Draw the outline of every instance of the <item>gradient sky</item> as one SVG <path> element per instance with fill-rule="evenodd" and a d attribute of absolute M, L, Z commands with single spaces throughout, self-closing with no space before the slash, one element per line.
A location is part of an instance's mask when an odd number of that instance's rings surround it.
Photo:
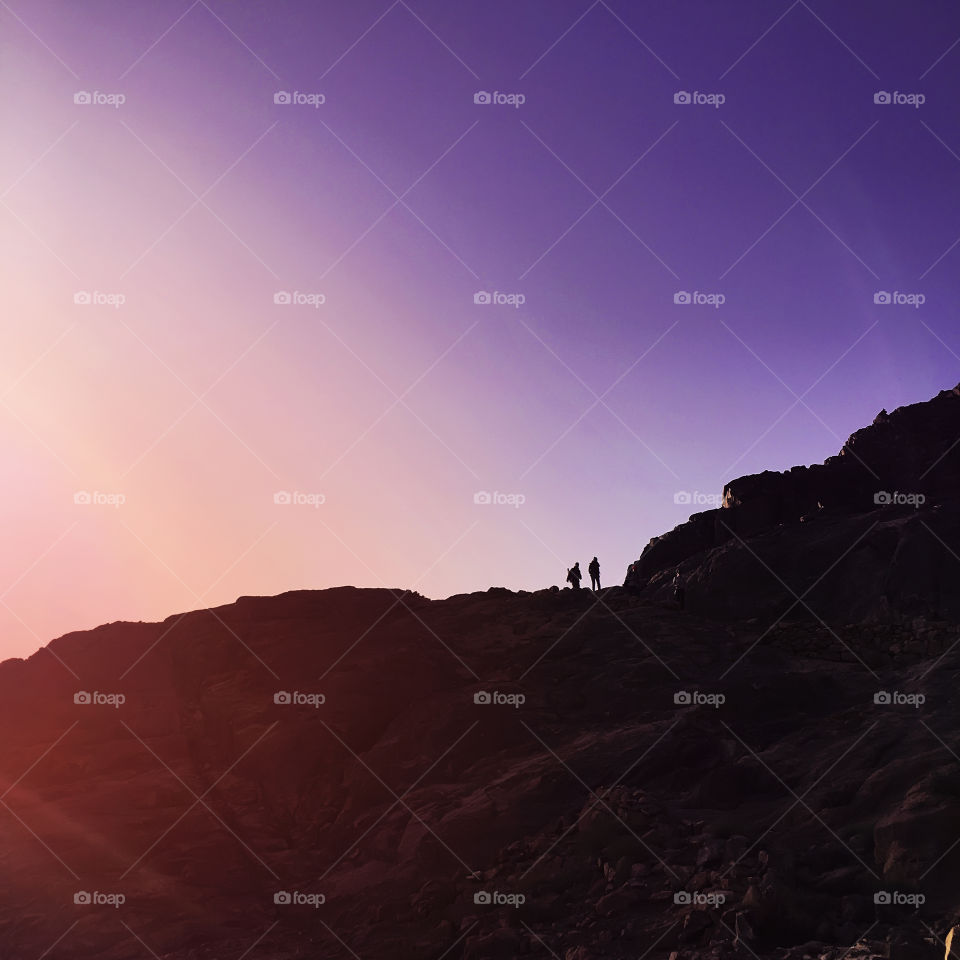
<path fill-rule="evenodd" d="M 651 2 L 540 0 L 288 2 L 11 0 L 0 4 L 0 216 L 2 324 L 0 359 L 4 550 L 0 554 L 0 655 L 25 655 L 60 633 L 118 619 L 149 620 L 247 595 L 344 584 L 414 588 L 435 597 L 497 585 L 531 589 L 562 582 L 567 565 L 599 555 L 606 581 L 617 582 L 648 540 L 705 506 L 674 503 L 678 491 L 717 496 L 729 478 L 824 459 L 881 409 L 925 399 L 960 380 L 957 301 L 960 254 L 960 10 L 955 3 Z M 324 295 L 322 306 L 274 304 L 278 291 Z M 674 303 L 678 291 L 723 294 L 722 306 Z M 874 303 L 877 290 L 924 295 L 923 305 Z M 277 491 L 323 494 L 323 505 L 273 503 Z M 324 95 L 322 106 L 274 103 L 277 91 Z M 478 290 L 523 296 L 522 306 L 473 303 Z M 724 95 L 722 105 L 674 103 L 677 91 Z M 522 105 L 474 103 L 477 91 L 523 95 Z M 474 503 L 477 491 L 522 495 L 522 505 Z M 76 492 L 123 495 L 123 505 L 74 503 Z M 122 105 L 74 103 L 79 91 L 124 96 Z M 79 292 L 123 296 L 122 306 L 74 303 Z M 874 102 L 877 91 L 924 95 L 923 104 Z"/>

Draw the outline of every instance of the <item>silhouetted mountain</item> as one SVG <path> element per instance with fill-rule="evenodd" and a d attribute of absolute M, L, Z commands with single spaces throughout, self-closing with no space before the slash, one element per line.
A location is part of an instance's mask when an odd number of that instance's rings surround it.
<path fill-rule="evenodd" d="M 954 692 L 960 649 L 953 567 L 960 398 L 954 390 L 928 403 L 901 409 L 857 434 L 824 466 L 741 479 L 728 485 L 723 509 L 700 515 L 648 546 L 631 589 L 515 593 L 502 589 L 432 601 L 408 592 L 343 588 L 252 598 L 151 623 L 116 623 L 61 637 L 28 659 L 0 663 L 0 954 L 19 960 L 261 957 L 464 958 L 790 958 L 940 957 L 940 938 L 960 912 L 960 702 Z M 678 561 L 687 577 L 689 612 L 670 602 L 668 582 Z M 923 506 L 873 504 L 877 490 L 926 494 Z"/>
<path fill-rule="evenodd" d="M 688 608 L 708 615 L 734 618 L 779 617 L 801 620 L 900 622 L 918 617 L 960 622 L 960 390 L 959 386 L 926 402 L 879 413 L 873 424 L 852 434 L 839 453 L 822 464 L 742 477 L 724 486 L 722 507 L 693 515 L 672 531 L 650 541 L 625 583 L 654 597 L 666 597 L 677 566 L 685 579 Z"/>

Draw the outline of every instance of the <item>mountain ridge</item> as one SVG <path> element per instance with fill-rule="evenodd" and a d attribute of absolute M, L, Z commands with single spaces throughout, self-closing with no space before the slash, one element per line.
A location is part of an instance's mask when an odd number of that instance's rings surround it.
<path fill-rule="evenodd" d="M 29 657 L 0 665 L 0 950 L 13 958 L 70 958 L 206 960 L 236 955 L 507 960 L 514 957 L 811 960 L 942 957 L 942 939 L 960 916 L 960 702 L 954 693 L 960 635 L 938 536 L 960 544 L 953 490 L 943 469 L 929 505 L 863 504 L 863 486 L 837 486 L 849 496 L 803 520 L 774 511 L 799 506 L 768 486 L 729 485 L 737 502 L 714 513 L 740 526 L 735 535 L 598 595 L 586 590 L 487 591 L 434 600 L 386 587 L 297 590 L 176 614 L 156 623 L 120 621 L 62 635 Z M 686 582 L 688 610 L 678 610 L 669 584 L 677 568 Z M 948 448 L 956 403 L 952 399 L 937 442 Z"/>
<path fill-rule="evenodd" d="M 650 542 L 626 574 L 625 586 L 662 598 L 669 595 L 669 579 L 679 570 L 686 581 L 688 602 L 705 615 L 736 617 L 782 614 L 795 597 L 817 588 L 818 579 L 834 558 L 842 557 L 846 582 L 862 584 L 863 595 L 848 591 L 833 597 L 814 593 L 815 616 L 832 623 L 871 620 L 886 622 L 922 617 L 960 621 L 960 592 L 954 567 L 960 533 L 960 385 L 922 402 L 879 413 L 872 424 L 854 432 L 837 454 L 818 464 L 743 476 L 724 484 L 721 508 L 700 512 Z M 745 573 L 761 560 L 770 581 L 782 577 L 781 584 L 747 582 Z M 846 559 L 850 529 L 857 528 L 856 555 Z"/>

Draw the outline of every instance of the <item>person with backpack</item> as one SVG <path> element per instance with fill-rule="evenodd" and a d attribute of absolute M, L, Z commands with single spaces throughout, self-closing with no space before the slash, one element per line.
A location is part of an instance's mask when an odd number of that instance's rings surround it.
<path fill-rule="evenodd" d="M 582 575 L 579 568 L 579 562 L 576 562 L 573 567 L 568 570 L 567 577 L 567 581 L 573 590 L 579 590 Z"/>

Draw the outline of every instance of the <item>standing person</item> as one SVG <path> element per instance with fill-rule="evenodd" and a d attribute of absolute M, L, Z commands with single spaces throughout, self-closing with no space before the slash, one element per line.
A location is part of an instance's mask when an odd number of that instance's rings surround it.
<path fill-rule="evenodd" d="M 674 597 L 678 604 L 680 610 L 685 610 L 685 589 L 684 582 L 678 568 L 672 582 L 674 590 Z"/>
<path fill-rule="evenodd" d="M 568 570 L 567 579 L 573 590 L 579 590 L 582 575 L 579 568 L 579 562 L 576 562 L 573 567 Z"/>
<path fill-rule="evenodd" d="M 588 570 L 591 580 L 591 589 L 596 592 L 600 590 L 600 567 L 597 556 L 595 556 L 588 566 Z"/>

